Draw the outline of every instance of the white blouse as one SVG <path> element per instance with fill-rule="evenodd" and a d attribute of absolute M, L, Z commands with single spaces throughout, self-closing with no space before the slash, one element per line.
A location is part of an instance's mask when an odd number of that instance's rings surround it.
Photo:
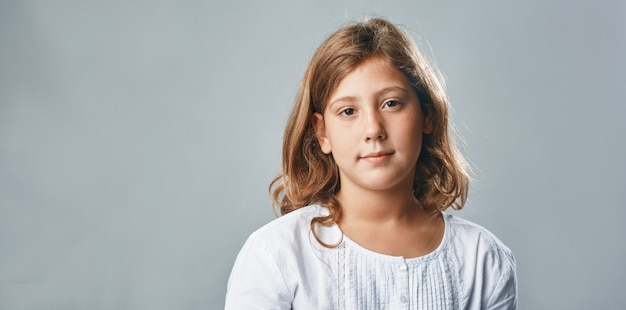
<path fill-rule="evenodd" d="M 514 255 L 503 243 L 483 227 L 444 212 L 445 230 L 442 241 L 436 250 L 424 256 L 409 259 L 381 254 L 365 249 L 342 234 L 337 226 L 332 227 L 316 226 L 316 230 L 322 241 L 332 244 L 342 240 L 338 247 L 327 248 L 318 243 L 313 236 L 310 228 L 311 218 L 328 214 L 327 209 L 318 205 L 312 205 L 294 211 L 267 224 L 252 234 L 241 249 L 231 273 L 226 294 L 226 309 L 517 309 L 516 269 Z"/>

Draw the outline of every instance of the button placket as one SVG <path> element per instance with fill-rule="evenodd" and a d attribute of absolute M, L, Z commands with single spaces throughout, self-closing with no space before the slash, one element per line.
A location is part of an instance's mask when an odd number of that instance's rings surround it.
<path fill-rule="evenodd" d="M 405 309 L 410 309 L 409 294 L 409 279 L 408 268 L 407 264 L 403 260 L 398 267 L 399 272 L 398 273 L 398 290 L 399 296 L 400 306 Z"/>

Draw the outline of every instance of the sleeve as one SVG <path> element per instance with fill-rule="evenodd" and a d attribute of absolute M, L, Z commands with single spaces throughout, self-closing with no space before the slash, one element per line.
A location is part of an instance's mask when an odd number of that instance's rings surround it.
<path fill-rule="evenodd" d="M 516 264 L 515 258 L 510 250 L 506 251 L 502 251 L 501 255 L 500 275 L 492 290 L 487 303 L 487 309 L 501 309 L 506 310 L 513 309 L 517 309 L 517 287 Z"/>
<path fill-rule="evenodd" d="M 238 255 L 230 275 L 227 288 L 225 303 L 225 309 L 291 309 L 292 299 L 292 295 L 288 289 L 283 275 L 274 258 L 269 250 L 267 243 L 265 242 L 254 233 L 246 242 Z"/>

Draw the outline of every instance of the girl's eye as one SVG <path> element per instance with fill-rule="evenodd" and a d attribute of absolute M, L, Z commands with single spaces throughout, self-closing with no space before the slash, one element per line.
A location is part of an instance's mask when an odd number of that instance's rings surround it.
<path fill-rule="evenodd" d="M 347 116 L 353 115 L 355 112 L 356 111 L 352 108 L 347 108 L 343 110 L 339 113 L 342 115 Z"/>
<path fill-rule="evenodd" d="M 384 107 L 394 107 L 400 105 L 400 102 L 398 101 L 392 100 L 388 100 L 390 101 L 386 101 L 384 105 L 386 106 Z"/>

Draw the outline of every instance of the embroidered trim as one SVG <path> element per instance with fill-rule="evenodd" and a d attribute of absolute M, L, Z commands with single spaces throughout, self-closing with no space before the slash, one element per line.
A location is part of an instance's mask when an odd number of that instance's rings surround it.
<path fill-rule="evenodd" d="M 337 248 L 337 292 L 337 309 L 341 310 L 345 310 L 345 281 L 346 281 L 345 277 L 346 261 L 345 257 L 346 255 L 345 242 L 342 242 Z"/>

